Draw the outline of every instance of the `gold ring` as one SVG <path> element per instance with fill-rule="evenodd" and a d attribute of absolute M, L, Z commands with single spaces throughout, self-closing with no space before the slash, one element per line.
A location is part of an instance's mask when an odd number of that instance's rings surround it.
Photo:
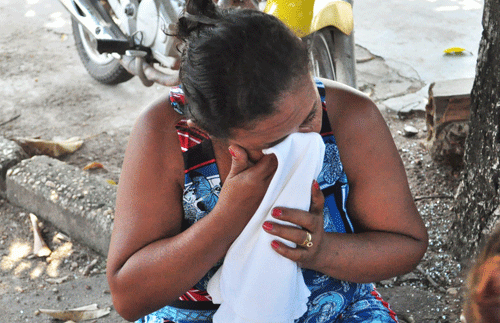
<path fill-rule="evenodd" d="M 300 245 L 303 246 L 307 247 L 309 248 L 313 246 L 312 237 L 313 236 L 309 233 L 311 232 L 305 231 L 307 236 L 306 237 L 306 238 L 302 244 Z"/>

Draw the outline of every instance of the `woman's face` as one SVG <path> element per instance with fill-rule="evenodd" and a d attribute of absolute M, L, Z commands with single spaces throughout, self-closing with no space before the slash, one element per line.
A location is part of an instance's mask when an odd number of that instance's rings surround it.
<path fill-rule="evenodd" d="M 319 133 L 322 125 L 322 106 L 319 94 L 315 83 L 312 77 L 305 77 L 300 80 L 291 91 L 285 93 L 277 104 L 275 113 L 256 122 L 254 127 L 250 129 L 233 129 L 229 141 L 230 144 L 235 144 L 240 146 L 246 150 L 249 156 L 250 160 L 255 161 L 260 159 L 263 155 L 262 150 L 273 146 L 281 142 L 289 135 L 293 133 L 300 132 L 304 133 L 311 132 L 315 132 Z"/>

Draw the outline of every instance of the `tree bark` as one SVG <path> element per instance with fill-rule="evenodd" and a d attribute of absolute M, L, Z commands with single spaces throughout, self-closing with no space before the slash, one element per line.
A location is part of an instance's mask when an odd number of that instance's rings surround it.
<path fill-rule="evenodd" d="M 458 190 L 456 203 L 454 208 L 457 216 L 451 228 L 449 240 L 449 244 L 456 255 L 461 259 L 466 259 L 475 256 L 484 239 L 499 221 L 500 217 L 500 135 L 499 131 L 500 109 L 500 0 L 485 0 L 483 18 L 483 32 L 480 44 L 474 84 L 471 94 L 470 132 L 466 140 L 465 149 L 463 177 Z"/>

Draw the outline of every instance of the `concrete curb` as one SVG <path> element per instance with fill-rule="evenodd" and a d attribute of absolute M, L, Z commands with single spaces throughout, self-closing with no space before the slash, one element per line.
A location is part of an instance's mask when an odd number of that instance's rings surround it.
<path fill-rule="evenodd" d="M 5 184 L 6 188 L 5 195 L 10 203 L 21 207 L 45 220 L 50 222 L 73 239 L 86 245 L 106 256 L 108 251 L 112 228 L 117 187 L 108 183 L 103 179 L 88 172 L 48 156 L 35 156 L 29 159 L 25 159 L 10 167 L 6 173 Z"/>
<path fill-rule="evenodd" d="M 18 163 L 22 160 L 28 157 L 24 151 L 19 145 L 12 141 L 6 139 L 0 136 L 0 197 L 5 197 L 6 187 L 6 174 L 9 168 L 10 168 Z"/>

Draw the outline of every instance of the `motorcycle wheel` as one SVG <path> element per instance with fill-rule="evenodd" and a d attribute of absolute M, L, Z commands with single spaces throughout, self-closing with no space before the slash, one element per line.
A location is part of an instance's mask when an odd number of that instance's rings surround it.
<path fill-rule="evenodd" d="M 109 54 L 100 54 L 97 50 L 97 46 L 95 38 L 83 28 L 83 27 L 77 20 L 72 17 L 72 27 L 76 48 L 82 62 L 91 77 L 104 84 L 111 85 L 115 85 L 130 80 L 134 75 L 130 74 L 120 63 L 118 60 Z"/>
<path fill-rule="evenodd" d="M 337 80 L 336 73 L 336 69 L 334 57 L 334 42 L 332 28 L 324 28 L 308 36 L 307 39 L 309 46 L 309 52 L 312 69 L 314 76 L 333 80 Z"/>
<path fill-rule="evenodd" d="M 344 35 L 340 30 L 330 26 L 326 27 L 307 36 L 304 39 L 309 46 L 312 69 L 314 76 L 326 78 L 340 82 L 352 87 L 356 88 L 356 79 L 353 36 Z"/>

